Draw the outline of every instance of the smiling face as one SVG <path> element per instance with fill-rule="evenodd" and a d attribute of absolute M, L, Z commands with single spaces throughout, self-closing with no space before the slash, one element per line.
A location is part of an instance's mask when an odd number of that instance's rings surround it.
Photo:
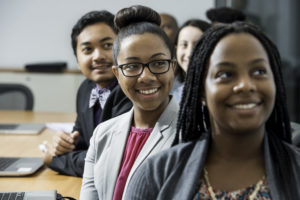
<path fill-rule="evenodd" d="M 209 60 L 207 74 L 205 81 L 205 99 L 210 115 L 210 121 L 213 132 L 227 132 L 232 133 L 243 132 L 264 131 L 264 126 L 274 107 L 276 90 L 272 72 L 267 54 L 260 42 L 256 38 L 249 34 L 243 33 L 236 33 L 223 37 L 216 46 Z"/>
<path fill-rule="evenodd" d="M 105 23 L 97 23 L 85 27 L 82 31 L 78 36 L 77 41 L 77 46 L 76 51 L 78 64 L 81 71 L 87 78 L 97 83 L 100 88 L 107 87 L 115 78 L 115 77 L 111 69 L 113 62 L 112 54 L 112 50 L 113 40 L 115 39 L 116 35 L 110 26 Z"/>
<path fill-rule="evenodd" d="M 120 68 L 114 66 L 113 70 L 126 96 L 133 102 L 135 110 L 146 111 L 153 111 L 158 110 L 163 111 L 168 104 L 169 100 L 169 93 L 173 86 L 175 62 L 172 62 L 169 71 L 165 73 L 157 75 L 151 73 L 147 67 L 145 67 L 143 72 L 140 76 L 134 77 L 125 77 L 122 73 Z M 163 40 L 157 35 L 149 33 L 145 33 L 140 35 L 132 35 L 124 39 L 121 43 L 119 54 L 117 58 L 118 65 L 130 63 L 146 63 L 158 60 L 171 59 L 171 55 Z"/>
<path fill-rule="evenodd" d="M 178 36 L 177 46 L 176 53 L 177 60 L 179 64 L 186 73 L 188 68 L 190 58 L 192 54 L 193 49 L 195 45 L 202 35 L 203 33 L 200 29 L 192 26 L 187 26 L 182 29 L 181 30 Z"/>

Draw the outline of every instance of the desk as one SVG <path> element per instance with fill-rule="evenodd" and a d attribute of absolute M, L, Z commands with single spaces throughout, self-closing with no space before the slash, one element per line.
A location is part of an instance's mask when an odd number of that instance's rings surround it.
<path fill-rule="evenodd" d="M 81 184 L 81 178 L 60 175 L 56 172 L 48 168 L 44 167 L 35 174 L 27 177 L 0 177 L 0 192 L 11 191 L 34 190 L 56 190 L 64 196 L 70 196 L 79 199 Z M 51 141 L 54 131 L 45 128 L 41 134 L 32 136 L 32 135 L 25 136 L 17 135 L 0 135 L 0 156 L 21 156 L 28 157 L 32 156 L 37 157 L 42 157 L 42 153 L 37 146 L 45 140 Z M 21 111 L 0 111 L 0 122 L 34 122 L 38 123 L 53 122 L 74 122 L 77 114 L 56 113 Z"/>

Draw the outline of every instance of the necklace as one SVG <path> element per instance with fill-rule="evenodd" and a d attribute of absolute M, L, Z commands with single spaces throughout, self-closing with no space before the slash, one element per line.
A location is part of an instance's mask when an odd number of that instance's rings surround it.
<path fill-rule="evenodd" d="M 213 200 L 217 200 L 216 196 L 210 183 L 208 177 L 208 172 L 205 167 L 204 170 L 204 176 L 205 182 L 206 182 L 208 186 L 208 190 L 209 194 Z M 249 195 L 249 200 L 254 200 L 254 199 L 257 195 L 259 190 L 263 183 L 263 181 L 265 177 L 264 175 L 258 182 L 257 184 L 256 182 L 255 188 L 252 193 L 252 194 Z"/>

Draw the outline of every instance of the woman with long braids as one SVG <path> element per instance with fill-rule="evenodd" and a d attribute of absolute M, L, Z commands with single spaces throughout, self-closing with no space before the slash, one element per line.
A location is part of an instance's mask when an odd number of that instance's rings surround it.
<path fill-rule="evenodd" d="M 291 134 L 290 123 L 286 103 L 286 96 L 282 77 L 280 56 L 275 45 L 256 26 L 240 22 L 229 25 L 218 25 L 208 30 L 196 46 L 192 55 L 183 93 L 184 99 L 181 104 L 175 143 L 184 143 L 175 146 L 147 160 L 139 169 L 132 178 L 127 190 L 126 199 L 131 200 L 144 199 L 173 199 L 184 200 L 199 199 L 264 200 L 300 200 L 300 152 L 291 143 Z"/>

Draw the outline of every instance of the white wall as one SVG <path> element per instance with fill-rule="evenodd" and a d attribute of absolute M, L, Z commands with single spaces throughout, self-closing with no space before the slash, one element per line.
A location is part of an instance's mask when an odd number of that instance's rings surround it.
<path fill-rule="evenodd" d="M 76 61 L 73 55 L 70 42 L 70 35 L 72 27 L 81 16 L 87 12 L 93 10 L 100 10 L 105 9 L 111 12 L 115 13 L 122 8 L 137 4 L 149 6 L 159 12 L 167 12 L 174 15 L 180 24 L 190 18 L 195 18 L 206 19 L 205 15 L 205 11 L 214 6 L 214 0 L 120 0 L 28 0 L 0 0 L 0 68 L 23 68 L 26 63 L 39 62 L 64 61 L 68 62 L 68 67 L 72 69 L 77 68 Z"/>

